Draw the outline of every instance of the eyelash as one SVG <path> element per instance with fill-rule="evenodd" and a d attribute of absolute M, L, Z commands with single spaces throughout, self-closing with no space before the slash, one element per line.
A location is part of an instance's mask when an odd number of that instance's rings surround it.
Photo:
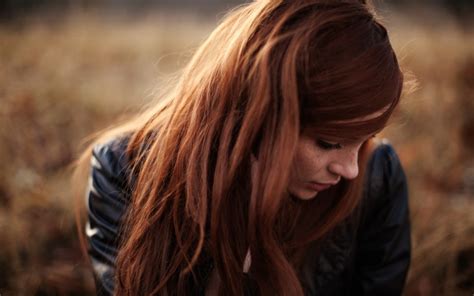
<path fill-rule="evenodd" d="M 319 139 L 317 139 L 317 143 L 319 147 L 325 150 L 340 149 L 342 148 L 341 144 L 337 143 L 333 144 L 334 143 L 329 143 L 323 140 Z"/>
<path fill-rule="evenodd" d="M 317 139 L 317 145 L 321 148 L 325 150 L 341 149 L 342 147 L 343 146 L 339 143 L 330 143 L 325 141 L 321 139 Z M 375 138 L 377 134 L 375 134 L 370 137 L 371 138 Z"/>

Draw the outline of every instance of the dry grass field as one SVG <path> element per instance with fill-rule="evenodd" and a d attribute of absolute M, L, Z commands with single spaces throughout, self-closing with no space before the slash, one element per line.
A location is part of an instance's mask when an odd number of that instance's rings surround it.
<path fill-rule="evenodd" d="M 187 61 L 195 48 L 215 25 L 217 18 L 204 19 L 191 15 L 156 14 L 125 20 L 117 17 L 77 14 L 60 18 L 34 19 L 18 23 L 0 25 L 0 209 L 0 295 L 92 295 L 93 281 L 86 265 L 82 262 L 74 222 L 70 179 L 71 164 L 83 146 L 85 137 L 137 111 L 166 85 L 168 77 L 176 73 Z M 382 136 L 388 137 L 399 152 L 410 182 L 410 200 L 413 229 L 413 257 L 405 295 L 471 295 L 474 291 L 474 33 L 447 20 L 440 24 L 422 17 L 393 16 L 386 21 L 404 68 L 414 74 L 419 82 L 418 90 L 405 96 L 396 116 Z"/>

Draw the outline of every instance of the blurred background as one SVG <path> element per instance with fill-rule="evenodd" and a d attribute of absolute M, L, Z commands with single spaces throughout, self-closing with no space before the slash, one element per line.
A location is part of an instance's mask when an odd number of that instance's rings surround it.
<path fill-rule="evenodd" d="M 72 163 L 83 147 L 84 139 L 91 134 L 135 113 L 148 103 L 187 62 L 198 45 L 203 41 L 229 8 L 238 5 L 242 1 L 200 0 L 1 0 L 0 8 L 0 295 L 94 295 L 92 275 L 82 260 L 74 223 L 70 177 Z M 378 11 L 389 31 L 403 68 L 418 80 L 418 90 L 405 96 L 397 114 L 382 136 L 389 138 L 398 151 L 409 179 L 411 208 L 413 257 L 405 295 L 472 295 L 474 290 L 474 104 L 474 0 L 376 1 Z"/>

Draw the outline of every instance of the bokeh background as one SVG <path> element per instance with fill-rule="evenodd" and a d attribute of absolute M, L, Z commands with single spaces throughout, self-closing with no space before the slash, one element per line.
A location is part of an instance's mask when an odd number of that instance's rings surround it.
<path fill-rule="evenodd" d="M 164 0 L 158 1 L 136 0 L 1 0 L 0 8 L 0 295 L 93 295 L 94 286 L 91 273 L 82 259 L 74 223 L 74 204 L 71 191 L 71 165 L 83 147 L 87 136 L 137 112 L 160 92 L 179 71 L 229 8 L 239 5 L 240 1 L 206 0 Z M 474 291 L 474 35 L 473 0 L 391 1 L 387 0 L 374 3 L 389 30 L 403 68 L 418 81 L 418 89 L 405 96 L 396 116 L 382 136 L 388 138 L 397 149 L 409 179 L 411 208 L 413 257 L 405 291 L 405 295 L 472 295 Z"/>

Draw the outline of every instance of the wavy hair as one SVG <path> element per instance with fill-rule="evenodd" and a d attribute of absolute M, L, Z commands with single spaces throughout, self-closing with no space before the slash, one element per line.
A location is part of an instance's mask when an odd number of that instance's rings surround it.
<path fill-rule="evenodd" d="M 242 295 L 245 289 L 242 269 L 247 251 L 251 254 L 250 277 L 254 279 L 260 295 L 303 295 L 303 287 L 299 280 L 299 271 L 309 244 L 320 241 L 337 225 L 349 217 L 360 201 L 364 176 L 363 172 L 370 150 L 370 140 L 360 150 L 359 164 L 362 171 L 356 179 L 343 181 L 309 201 L 298 201 L 287 192 L 289 174 L 299 136 L 304 134 L 317 135 L 334 139 L 354 139 L 382 130 L 400 99 L 403 77 L 385 28 L 376 18 L 370 6 L 363 1 L 349 0 L 258 0 L 239 7 L 229 13 L 196 52 L 172 90 L 154 107 L 119 131 L 130 136 L 127 151 L 130 162 L 130 185 L 132 194 L 123 229 L 116 265 L 116 295 L 190 295 L 200 284 L 195 275 L 196 267 L 203 263 L 204 258 L 212 258 L 220 278 L 219 295 Z M 384 109 L 378 117 L 365 120 L 365 116 Z M 253 156 L 259 162 L 251 181 Z M 90 148 L 82 158 L 90 156 Z"/>

